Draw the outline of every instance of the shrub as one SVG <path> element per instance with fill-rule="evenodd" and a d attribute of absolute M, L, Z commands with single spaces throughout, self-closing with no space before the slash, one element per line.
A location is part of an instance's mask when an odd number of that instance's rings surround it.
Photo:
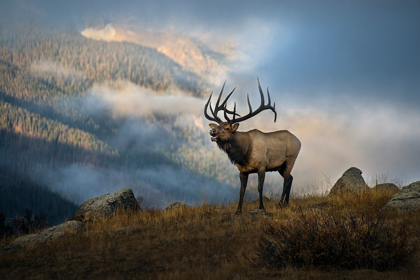
<path fill-rule="evenodd" d="M 39 214 L 33 215 L 33 214 L 32 210 L 26 208 L 24 216 L 19 216 L 19 215 L 10 220 L 13 226 L 15 232 L 21 234 L 27 234 L 38 231 L 39 230 L 47 227 L 48 223 L 46 214 L 41 211 Z"/>
<path fill-rule="evenodd" d="M 413 256 L 416 247 L 414 243 L 409 237 L 406 224 L 402 223 L 398 224 L 388 222 L 384 215 L 376 213 L 376 214 L 357 215 L 347 212 L 330 212 L 318 210 L 306 211 L 300 210 L 297 215 L 278 225 L 269 224 L 265 226 L 264 233 L 257 246 L 256 255 L 251 259 L 255 265 L 273 268 L 282 268 L 287 266 L 302 267 L 336 267 L 348 269 L 369 268 L 381 271 L 391 269 L 404 263 Z"/>

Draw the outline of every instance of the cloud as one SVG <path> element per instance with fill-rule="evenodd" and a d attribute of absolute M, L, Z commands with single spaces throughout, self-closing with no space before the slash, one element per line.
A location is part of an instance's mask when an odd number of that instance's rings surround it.
<path fill-rule="evenodd" d="M 63 167 L 59 167 L 50 171 L 48 175 L 41 178 L 49 185 L 52 190 L 77 203 L 82 203 L 88 199 L 96 197 L 106 193 L 114 192 L 122 188 L 132 188 L 136 196 L 143 196 L 144 202 L 153 207 L 164 207 L 175 201 L 182 201 L 185 203 L 197 205 L 203 202 L 212 203 L 226 203 L 230 200 L 235 200 L 237 193 L 232 188 L 214 181 L 206 180 L 199 176 L 196 176 L 187 170 L 168 165 L 159 165 L 134 171 L 130 170 L 104 169 L 98 169 L 91 166 L 74 164 Z"/>
<path fill-rule="evenodd" d="M 334 100 L 320 100 L 311 104 L 303 105 L 293 100 L 279 101 L 277 95 L 272 95 L 272 102 L 277 102 L 278 121 L 274 124 L 272 111 L 263 112 L 251 119 L 240 124 L 240 132 L 256 128 L 265 132 L 286 129 L 295 134 L 302 141 L 302 149 L 293 172 L 295 177 L 294 186 L 294 193 L 326 192 L 330 187 L 325 181 L 325 175 L 334 183 L 346 169 L 352 166 L 361 168 L 366 179 L 387 174 L 395 178 L 405 177 L 405 180 L 416 180 L 420 179 L 416 170 L 416 162 L 420 155 L 420 148 L 415 139 L 420 139 L 420 114 L 415 110 L 406 110 L 403 115 L 397 108 L 383 102 L 369 103 L 370 99 L 338 98 Z M 96 104 L 106 103 L 116 117 L 156 115 L 167 115 L 178 116 L 178 122 L 172 125 L 179 127 L 193 125 L 198 128 L 204 139 L 208 136 L 207 125 L 210 121 L 205 120 L 202 111 L 206 100 L 179 95 L 159 95 L 131 84 L 117 90 L 109 88 L 103 85 L 94 87 L 91 92 Z M 145 139 L 145 143 L 152 143 L 161 150 L 170 145 L 162 131 L 155 127 L 151 128 L 143 122 L 128 122 L 123 131 L 126 139 Z M 279 194 L 281 190 L 282 178 L 277 174 L 273 173 L 267 176 L 267 191 Z M 242 114 L 248 111 L 244 92 L 236 92 L 232 97 L 238 101 L 238 112 Z M 217 149 L 215 144 L 209 141 L 204 145 L 196 148 L 211 151 L 226 159 L 226 166 L 230 165 L 227 155 Z M 259 104 L 256 86 L 254 81 L 255 92 L 250 95 L 254 110 Z M 236 168 L 230 168 L 231 177 L 237 176 Z M 217 96 L 214 96 L 212 101 L 214 105 Z M 315 181 L 317 186 L 309 187 Z M 368 108 L 363 104 L 371 104 Z M 234 99 L 229 104 L 233 104 Z"/>
<path fill-rule="evenodd" d="M 31 72 L 33 75 L 40 76 L 46 75 L 63 78 L 66 80 L 82 80 L 84 76 L 84 73 L 69 66 L 64 66 L 55 61 L 49 60 L 39 60 L 41 61 L 36 61 L 31 64 Z"/>
<path fill-rule="evenodd" d="M 96 40 L 113 41 L 115 40 L 116 30 L 110 23 L 103 28 L 87 28 L 82 31 L 81 34 L 86 37 L 92 39 Z"/>
<path fill-rule="evenodd" d="M 91 111 L 95 109 L 101 110 L 105 107 L 112 111 L 115 117 L 120 117 L 129 115 L 134 116 L 166 115 L 167 116 L 181 114 L 191 114 L 198 115 L 202 108 L 202 99 L 185 95 L 180 91 L 176 89 L 169 90 L 163 93 L 159 94 L 150 89 L 138 86 L 129 82 L 120 82 L 117 88 L 104 84 L 96 84 L 87 94 L 85 102 L 87 109 Z"/>
<path fill-rule="evenodd" d="M 296 135 L 302 142 L 302 149 L 293 172 L 295 176 L 295 186 L 304 186 L 313 180 L 319 181 L 325 181 L 324 175 L 330 178 L 332 184 L 340 177 L 345 170 L 352 166 L 359 167 L 364 173 L 365 179 L 371 184 L 375 183 L 372 178 L 386 174 L 405 183 L 420 179 L 417 169 L 417 163 L 420 156 L 420 145 L 416 144 L 416 139 L 420 139 L 420 113 L 415 110 L 407 110 L 403 113 L 393 107 L 378 102 L 367 107 L 361 104 L 366 104 L 363 100 L 346 103 L 346 109 L 336 106 L 336 110 L 331 108 L 335 104 L 330 104 L 330 109 L 326 110 L 316 104 L 312 106 L 290 108 L 282 112 L 281 107 L 277 123 L 266 122 L 267 117 L 260 116 L 242 126 L 244 130 L 256 127 L 264 131 L 271 131 L 281 129 L 287 129 Z"/>

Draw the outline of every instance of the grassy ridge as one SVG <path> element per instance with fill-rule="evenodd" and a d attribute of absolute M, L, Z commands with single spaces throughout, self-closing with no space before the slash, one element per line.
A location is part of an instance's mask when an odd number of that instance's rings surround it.
<path fill-rule="evenodd" d="M 389 213 L 383 214 L 390 231 L 397 232 L 404 226 L 407 238 L 403 246 L 407 245 L 406 260 L 401 266 L 389 268 L 386 272 L 363 268 L 348 270 L 338 267 L 332 263 L 320 266 L 315 263 L 298 267 L 292 263 L 280 268 L 255 262 L 262 251 L 259 245 L 267 236 L 266 228 L 270 226 L 277 229 L 286 225 L 293 227 L 301 224 L 302 214 L 319 213 L 320 217 L 327 219 L 335 213 L 344 217 L 353 216 L 360 219 L 379 213 L 380 208 L 393 194 L 371 192 L 362 196 L 294 198 L 290 207 L 281 209 L 276 209 L 276 201 L 267 201 L 266 210 L 274 215 L 272 217 L 261 215 L 252 216 L 245 214 L 241 216 L 233 216 L 236 206 L 232 204 L 227 206 L 211 205 L 163 211 L 146 209 L 136 214 L 120 213 L 111 219 L 88 224 L 83 234 L 78 236 L 71 235 L 62 240 L 42 248 L 37 248 L 0 256 L 0 278 L 7 279 L 19 277 L 40 279 L 61 277 L 65 278 L 130 279 L 271 279 L 283 277 L 289 279 L 333 279 L 337 278 L 356 279 L 402 279 L 414 279 L 420 272 L 420 257 L 416 252 L 420 230 L 420 216 Z M 244 203 L 244 214 L 258 206 L 256 202 Z M 363 243 L 354 249 L 359 252 L 363 249 Z M 304 236 L 293 236 L 293 239 L 304 239 Z M 301 255 L 308 254 L 302 248 Z"/>

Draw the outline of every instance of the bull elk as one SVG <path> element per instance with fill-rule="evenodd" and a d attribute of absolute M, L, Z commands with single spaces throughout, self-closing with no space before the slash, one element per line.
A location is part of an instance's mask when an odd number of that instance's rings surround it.
<path fill-rule="evenodd" d="M 271 107 L 271 101 L 269 92 L 267 87 L 268 103 L 269 104 L 265 105 L 264 95 L 258 77 L 257 79 L 259 92 L 261 99 L 261 104 L 257 110 L 253 111 L 249 98 L 249 94 L 247 97 L 249 113 L 242 117 L 236 113 L 236 102 L 233 111 L 227 108 L 227 101 L 234 92 L 236 88 L 231 91 L 223 102 L 220 102 L 226 82 L 224 83 L 216 103 L 214 110 L 210 104 L 212 93 L 204 107 L 204 114 L 207 119 L 211 121 L 218 122 L 209 124 L 211 128 L 210 133 L 211 141 L 216 142 L 219 148 L 227 153 L 230 160 L 239 169 L 241 186 L 238 206 L 236 214 L 240 214 L 242 210 L 243 199 L 247 185 L 249 174 L 258 173 L 259 209 L 264 210 L 263 199 L 263 186 L 265 178 L 265 173 L 271 171 L 277 171 L 284 179 L 282 196 L 279 205 L 289 204 L 289 197 L 293 179 L 291 172 L 301 147 L 299 139 L 287 130 L 283 130 L 265 133 L 255 129 L 245 132 L 241 132 L 237 131 L 240 122 L 247 120 L 265 110 L 271 110 L 275 113 L 274 122 L 276 122 L 277 114 L 275 110 L 275 103 Z M 223 111 L 225 121 L 218 117 L 218 111 Z M 207 113 L 209 106 L 212 117 Z"/>

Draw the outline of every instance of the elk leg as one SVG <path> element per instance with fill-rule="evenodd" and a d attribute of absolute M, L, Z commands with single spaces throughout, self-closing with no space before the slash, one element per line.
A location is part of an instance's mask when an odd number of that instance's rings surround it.
<path fill-rule="evenodd" d="M 291 175 L 290 175 L 287 180 L 285 186 L 286 191 L 285 202 L 287 205 L 289 202 L 289 198 L 292 184 L 293 180 L 293 176 Z"/>
<path fill-rule="evenodd" d="M 279 205 L 284 205 L 289 203 L 289 199 L 293 178 L 290 174 L 294 164 L 295 160 L 296 159 L 288 159 L 281 167 L 279 170 L 280 175 L 284 178 L 283 189 L 283 190 Z"/>
<path fill-rule="evenodd" d="M 245 192 L 247 186 L 248 178 L 248 174 L 240 172 L 240 180 L 241 184 L 240 195 L 238 206 L 236 213 L 237 214 L 241 214 L 242 212 L 242 208 L 243 200 Z"/>
<path fill-rule="evenodd" d="M 263 186 L 265 178 L 265 170 L 263 170 L 258 172 L 258 182 L 259 200 L 260 204 L 259 209 L 264 210 L 263 201 Z"/>
<path fill-rule="evenodd" d="M 284 176 L 284 179 L 283 190 L 279 205 L 286 205 L 289 203 L 289 199 L 291 187 L 293 179 L 294 178 L 290 175 L 288 176 Z"/>

